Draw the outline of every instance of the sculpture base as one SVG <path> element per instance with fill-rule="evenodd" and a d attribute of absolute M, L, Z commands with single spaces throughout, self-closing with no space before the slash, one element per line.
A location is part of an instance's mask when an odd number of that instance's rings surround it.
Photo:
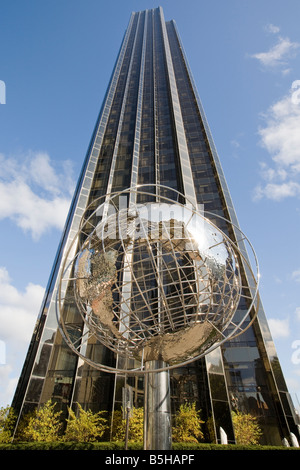
<path fill-rule="evenodd" d="M 162 361 L 146 361 L 145 366 L 146 370 L 153 372 L 145 374 L 145 392 L 144 415 L 144 450 L 171 450 L 172 441 L 171 436 L 171 417 L 170 394 L 170 386 L 169 371 L 155 372 L 155 370 L 166 367 L 166 363 Z"/>

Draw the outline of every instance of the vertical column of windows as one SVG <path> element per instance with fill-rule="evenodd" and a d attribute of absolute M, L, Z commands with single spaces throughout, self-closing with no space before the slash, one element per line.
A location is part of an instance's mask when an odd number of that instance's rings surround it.
<path fill-rule="evenodd" d="M 118 148 L 118 139 L 120 132 L 120 117 L 122 113 L 122 105 L 124 108 L 124 96 L 128 79 L 128 73 L 131 61 L 132 51 L 133 46 L 136 36 L 136 30 L 139 16 L 134 14 L 126 50 L 123 59 L 115 94 L 113 99 L 105 134 L 100 150 L 96 172 L 93 184 L 93 190 L 90 195 L 90 202 L 107 193 L 108 185 L 111 187 L 111 178 L 113 173 L 112 168 L 114 152 L 116 152 L 116 145 Z"/>
<path fill-rule="evenodd" d="M 124 96 L 119 125 L 119 129 L 114 152 L 108 189 L 108 192 L 113 191 L 120 191 L 128 188 L 131 184 L 132 168 L 132 164 L 137 172 L 137 156 L 138 152 L 137 147 L 140 135 L 140 130 L 136 131 L 137 121 L 140 125 L 141 115 L 141 92 L 139 87 L 141 63 L 143 46 L 145 14 L 140 12 L 136 33 L 135 41 L 133 47 Z"/>
<path fill-rule="evenodd" d="M 175 131 L 173 122 L 171 104 L 170 99 L 167 67 L 166 66 L 162 19 L 160 9 L 154 10 L 154 25 L 153 29 L 154 39 L 153 44 L 154 92 L 154 126 L 155 132 L 154 139 L 156 183 L 162 185 L 179 190 L 181 189 L 180 180 L 180 170 L 178 167 Z M 160 191 L 163 196 L 173 197 L 173 193 L 166 188 L 161 187 Z"/>
<path fill-rule="evenodd" d="M 204 204 L 204 209 L 211 212 L 214 212 L 224 217 L 223 205 L 218 188 L 210 154 L 209 147 L 205 138 L 202 121 L 200 116 L 195 98 L 186 69 L 185 65 L 172 23 L 168 22 L 166 25 L 172 57 L 176 82 L 178 90 L 185 133 L 192 171 L 195 184 L 195 189 L 197 196 L 197 200 L 199 204 Z"/>
<path fill-rule="evenodd" d="M 155 31 L 155 24 L 154 17 L 155 13 L 153 11 L 153 39 L 152 43 L 153 53 L 152 59 L 153 75 L 153 119 L 154 139 L 153 143 L 154 147 L 154 158 L 155 182 L 157 186 L 156 189 L 156 193 L 159 193 L 160 191 L 159 187 L 161 179 L 160 171 L 161 171 L 160 167 L 159 154 L 160 156 L 159 147 L 159 133 L 158 128 L 159 130 L 158 119 L 158 102 L 157 98 L 158 94 L 157 79 L 156 53 L 155 49 L 156 45 L 155 40 L 156 36 Z M 169 178 L 170 181 L 173 178 Z"/>
<path fill-rule="evenodd" d="M 171 108 L 175 130 L 175 134 L 179 160 L 180 164 L 182 183 L 184 194 L 192 204 L 197 204 L 197 202 L 189 156 L 187 144 L 184 129 L 180 104 L 172 59 L 168 37 L 165 23 L 162 11 L 160 8 L 162 23 L 162 31 L 164 47 L 167 72 L 170 96 Z"/>
<path fill-rule="evenodd" d="M 141 145 L 143 141 L 142 130 L 142 122 L 145 86 L 144 88 L 145 78 L 146 45 L 147 40 L 148 24 L 148 11 L 145 10 L 143 28 L 141 28 L 141 53 L 139 50 L 136 60 L 140 62 L 136 66 L 136 70 L 139 70 L 139 76 L 137 75 L 136 81 L 138 81 L 137 85 L 136 104 L 135 127 L 134 133 L 132 153 L 131 176 L 130 187 L 136 188 L 138 181 L 138 172 L 140 164 L 140 155 Z M 133 204 L 137 203 L 135 193 L 131 193 L 130 197 L 129 206 L 132 202 Z"/>
<path fill-rule="evenodd" d="M 140 132 L 139 160 L 138 175 L 138 184 L 155 184 L 155 148 L 154 137 L 155 133 L 154 114 L 154 91 L 153 89 L 154 85 L 153 50 L 153 11 L 149 11 L 147 19 L 146 41 L 145 48 L 144 74 L 143 83 L 143 90 L 139 90 L 143 93 L 142 107 L 142 112 Z M 140 196 L 139 202 L 143 202 L 145 198 Z M 151 191 L 152 187 L 147 189 Z"/>

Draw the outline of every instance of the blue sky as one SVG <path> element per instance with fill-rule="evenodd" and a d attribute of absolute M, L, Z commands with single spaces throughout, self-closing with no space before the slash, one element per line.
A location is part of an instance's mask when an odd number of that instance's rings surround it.
<path fill-rule="evenodd" d="M 131 12 L 162 5 L 166 21 L 175 18 L 223 167 L 241 227 L 254 246 L 259 261 L 261 277 L 260 292 L 284 374 L 296 405 L 300 397 L 300 258 L 299 237 L 300 219 L 300 0 L 185 0 L 137 1 L 129 0 L 2 0 L 0 22 L 0 188 L 0 406 L 10 404 L 23 363 L 57 248 L 72 194 Z"/>

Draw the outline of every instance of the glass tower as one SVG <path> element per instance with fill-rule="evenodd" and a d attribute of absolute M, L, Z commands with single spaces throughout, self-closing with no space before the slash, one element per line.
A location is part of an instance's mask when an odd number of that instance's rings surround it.
<path fill-rule="evenodd" d="M 173 188 L 205 208 L 220 226 L 219 215 L 239 226 L 220 163 L 191 73 L 185 53 L 174 21 L 165 22 L 162 8 L 149 10 L 132 13 L 89 146 L 54 263 L 40 312 L 12 404 L 19 416 L 52 399 L 66 415 L 68 406 L 76 407 L 78 402 L 84 409 L 113 411 L 122 405 L 122 387 L 126 381 L 132 388 L 134 406 L 143 406 L 143 377 L 125 377 L 96 370 L 76 356 L 64 342 L 58 329 L 56 314 L 56 295 L 62 260 L 65 252 L 74 238 L 87 207 L 93 208 L 93 202 L 101 196 L 145 184 L 159 185 L 165 196 L 173 194 L 168 188 Z M 230 442 L 235 442 L 230 412 L 236 410 L 256 416 L 264 435 L 262 443 L 277 445 L 292 432 L 299 438 L 297 430 L 298 419 L 289 395 L 272 340 L 262 305 L 260 303 L 257 316 L 245 333 L 193 363 L 170 372 L 172 414 L 185 402 L 195 402 L 205 424 L 205 437 L 207 441 L 220 442 L 220 426 L 224 429 Z M 108 365 L 113 365 L 116 359 L 113 353 L 100 344 L 89 345 L 89 357 L 97 358 Z M 75 302 L 71 299 L 65 302 L 64 311 L 69 323 L 80 330 L 82 325 Z M 244 299 L 236 311 L 237 319 L 247 307 Z"/>

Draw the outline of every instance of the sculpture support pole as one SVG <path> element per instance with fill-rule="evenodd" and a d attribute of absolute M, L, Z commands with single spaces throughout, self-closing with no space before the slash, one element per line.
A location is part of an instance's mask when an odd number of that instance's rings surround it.
<path fill-rule="evenodd" d="M 166 367 L 166 362 L 156 360 L 145 362 L 145 369 L 154 371 L 145 374 L 145 389 L 144 412 L 144 450 L 171 450 L 171 417 L 170 394 L 170 375 L 168 370 L 157 372 L 155 370 Z"/>

